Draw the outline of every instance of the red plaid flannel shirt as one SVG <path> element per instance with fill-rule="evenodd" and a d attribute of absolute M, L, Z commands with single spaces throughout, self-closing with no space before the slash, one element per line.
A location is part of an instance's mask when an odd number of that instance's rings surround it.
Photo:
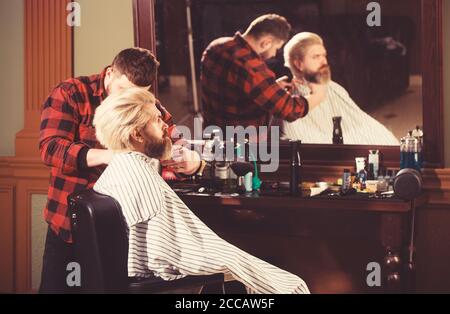
<path fill-rule="evenodd" d="M 206 125 L 216 125 L 222 128 L 228 125 L 233 126 L 240 125 L 244 127 L 251 126 L 269 126 L 272 116 L 274 116 L 291 122 L 306 115 L 308 111 L 308 103 L 306 99 L 300 96 L 292 96 L 277 84 L 275 75 L 268 67 L 263 58 L 256 53 L 240 34 L 236 33 L 233 38 L 222 38 L 212 42 L 203 54 L 201 64 L 202 103 Z"/>
<path fill-rule="evenodd" d="M 40 135 L 40 149 L 41 157 L 45 164 L 51 167 L 50 179 L 47 204 L 44 210 L 44 217 L 52 229 L 57 234 L 66 242 L 72 242 L 70 223 L 67 207 L 67 197 L 72 193 L 83 189 L 92 187 L 101 174 L 105 167 L 86 168 L 86 156 L 88 148 L 103 148 L 96 139 L 93 121 L 95 110 L 107 96 L 104 86 L 106 68 L 101 74 L 85 77 L 73 78 L 60 83 L 51 93 L 43 105 L 41 116 Z M 162 113 L 163 120 L 169 125 L 169 133 L 173 130 L 174 126 L 171 115 L 157 102 L 158 108 Z"/>

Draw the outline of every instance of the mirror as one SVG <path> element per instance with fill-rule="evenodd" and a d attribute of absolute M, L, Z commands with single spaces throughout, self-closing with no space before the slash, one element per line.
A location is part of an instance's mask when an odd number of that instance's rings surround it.
<path fill-rule="evenodd" d="M 416 125 L 423 125 L 425 136 L 425 155 L 427 167 L 441 167 L 443 161 L 442 132 L 442 0 L 429 1 L 417 0 L 376 1 L 381 5 L 381 27 L 368 27 L 366 20 L 368 13 L 365 2 L 354 0 L 316 0 L 289 1 L 253 0 L 243 1 L 201 0 L 185 1 L 135 0 L 135 19 L 140 25 L 145 17 L 139 7 L 146 4 L 153 8 L 153 12 L 147 12 L 147 17 L 155 13 L 154 28 L 136 27 L 135 31 L 143 38 L 154 30 L 156 35 L 154 43 L 161 65 L 158 85 L 161 102 L 175 115 L 177 123 L 191 127 L 194 113 L 193 98 L 196 91 L 192 87 L 187 20 L 187 3 L 191 3 L 192 29 L 195 77 L 199 78 L 199 65 L 202 52 L 209 42 L 217 37 L 233 35 L 237 31 L 243 31 L 255 17 L 268 12 L 278 13 L 286 17 L 293 27 L 293 33 L 301 31 L 313 31 L 323 36 L 334 81 L 345 88 L 349 95 L 361 109 L 377 120 L 398 139 Z M 280 53 L 278 59 L 267 62 L 278 76 L 286 73 Z M 304 145 L 306 149 L 318 149 L 326 151 L 334 145 Z M 383 147 L 385 151 L 398 152 L 398 147 Z M 342 150 L 355 150 L 353 146 L 338 146 Z M 370 143 L 372 148 L 387 143 Z M 319 162 L 325 156 L 316 156 Z M 145 47 L 138 40 L 137 45 Z"/>

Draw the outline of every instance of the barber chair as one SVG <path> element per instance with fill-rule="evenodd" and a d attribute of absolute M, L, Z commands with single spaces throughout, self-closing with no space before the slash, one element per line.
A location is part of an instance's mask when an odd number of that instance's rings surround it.
<path fill-rule="evenodd" d="M 200 276 L 189 276 L 178 280 L 166 281 L 156 277 L 140 279 L 128 277 L 127 263 L 128 257 L 128 242 L 127 227 L 119 203 L 113 198 L 96 192 L 92 190 L 83 190 L 83 191 L 71 194 L 68 198 L 69 211 L 71 222 L 76 261 L 80 264 L 81 272 L 81 293 L 169 293 L 187 289 L 199 289 L 200 293 L 207 291 L 213 293 L 224 293 L 224 274 L 219 274 Z"/>

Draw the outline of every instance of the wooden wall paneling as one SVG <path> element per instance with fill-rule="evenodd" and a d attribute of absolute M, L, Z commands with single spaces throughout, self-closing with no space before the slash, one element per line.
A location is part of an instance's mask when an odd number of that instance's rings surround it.
<path fill-rule="evenodd" d="M 38 149 L 38 142 L 41 107 L 49 93 L 59 82 L 71 77 L 73 73 L 73 29 L 66 22 L 67 13 L 66 7 L 70 0 L 25 0 L 25 28 L 25 89 L 24 128 L 16 136 L 16 156 L 39 156 Z"/>
<path fill-rule="evenodd" d="M 3 157 L 0 162 L 0 249 L 2 256 L 0 263 L 0 292 L 10 292 L 27 293 L 31 292 L 31 226 L 32 196 L 35 194 L 47 194 L 48 185 L 49 169 L 41 162 L 39 158 Z M 12 279 L 13 284 L 9 283 Z"/>
<path fill-rule="evenodd" d="M 14 214 L 15 192 L 15 187 L 12 181 L 8 183 L 1 179 L 0 184 L 0 250 L 2 257 L 0 260 L 0 293 L 10 293 L 15 290 L 14 273 L 14 266 L 15 262 L 14 257 Z"/>
<path fill-rule="evenodd" d="M 32 228 L 31 223 L 32 197 L 33 194 L 47 194 L 48 184 L 45 180 L 22 179 L 17 182 L 16 218 L 15 230 L 16 246 L 16 267 L 15 271 L 16 287 L 16 292 L 21 293 L 27 293 L 31 291 L 32 287 L 31 245 L 31 232 Z"/>
<path fill-rule="evenodd" d="M 450 210 L 450 169 L 428 169 L 424 171 L 424 189 L 428 196 L 428 207 L 441 208 Z"/>

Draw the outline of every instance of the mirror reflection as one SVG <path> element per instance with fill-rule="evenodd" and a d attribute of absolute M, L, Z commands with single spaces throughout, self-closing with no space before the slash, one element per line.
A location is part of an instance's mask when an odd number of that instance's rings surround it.
<path fill-rule="evenodd" d="M 203 115 L 206 125 L 226 122 L 230 125 L 250 125 L 252 120 L 260 120 L 252 124 L 280 125 L 282 139 L 300 139 L 305 143 L 330 144 L 340 142 L 339 136 L 334 136 L 336 129 L 340 130 L 343 144 L 398 145 L 398 140 L 417 125 L 422 126 L 421 41 L 421 8 L 419 0 L 376 1 L 380 4 L 380 26 L 368 26 L 368 17 L 375 10 L 368 10 L 366 2 L 355 0 L 317 0 L 289 1 L 249 0 L 245 1 L 195 0 L 188 2 L 184 0 L 166 1 L 158 0 L 156 4 L 157 52 L 161 65 L 159 76 L 159 98 L 174 115 L 178 123 L 192 128 L 197 109 Z M 289 37 L 280 44 L 275 38 L 268 50 L 258 50 L 261 46 L 251 47 L 261 58 L 277 79 L 287 76 L 289 85 L 280 85 L 291 94 L 309 97 L 315 94 L 313 88 L 326 85 L 325 97 L 302 118 L 297 119 L 281 115 L 268 114 L 267 119 L 258 119 L 258 112 L 249 108 L 245 97 L 258 98 L 254 90 L 249 93 L 233 90 L 225 92 L 223 86 L 229 83 L 224 78 L 233 74 L 229 63 L 225 65 L 220 77 L 211 87 L 217 89 L 217 97 L 223 104 L 233 98 L 234 105 L 228 112 L 218 105 L 212 109 L 205 101 L 205 87 L 201 80 L 204 68 L 201 61 L 205 51 L 212 42 L 231 41 L 237 36 L 244 37 L 252 21 L 266 13 L 274 13 L 286 18 L 292 29 Z M 192 29 L 192 50 L 189 46 L 189 28 Z M 272 104 L 263 104 L 263 111 Z M 190 22 L 187 18 L 189 12 L 192 18 Z M 190 55 L 194 63 L 191 67 Z"/>

